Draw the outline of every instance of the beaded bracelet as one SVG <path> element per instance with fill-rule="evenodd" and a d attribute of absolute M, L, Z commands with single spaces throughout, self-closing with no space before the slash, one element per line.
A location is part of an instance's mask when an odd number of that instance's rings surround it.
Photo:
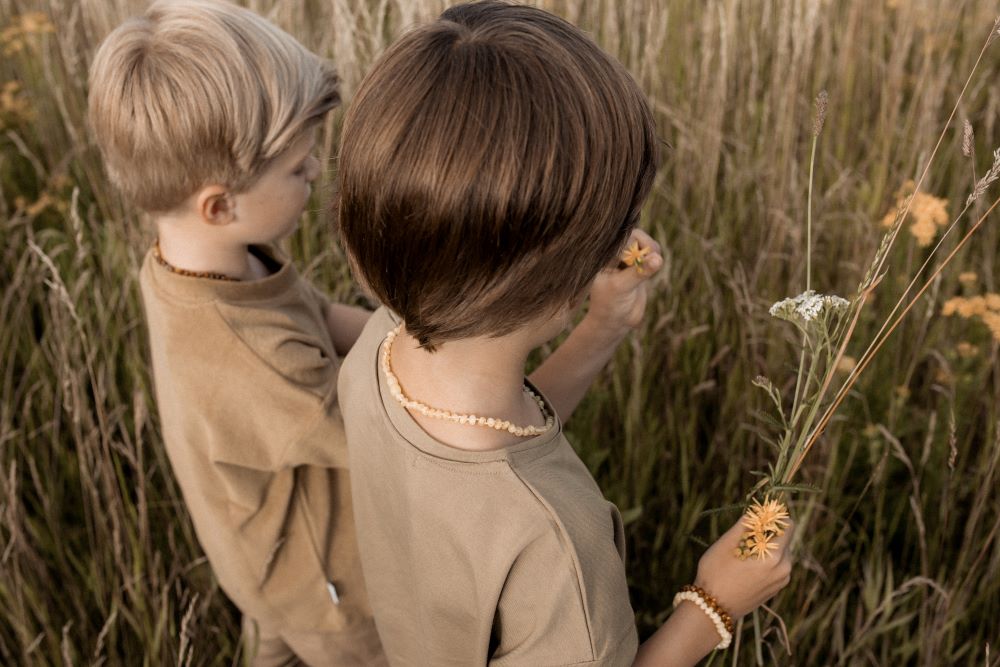
<path fill-rule="evenodd" d="M 682 587 L 680 592 L 693 592 L 699 595 L 722 619 L 727 630 L 732 634 L 735 630 L 735 625 L 731 616 L 718 602 L 716 598 L 710 594 L 704 589 L 698 586 L 689 584 Z"/>
<path fill-rule="evenodd" d="M 708 616 L 715 626 L 717 632 L 721 638 L 720 643 L 714 649 L 723 650 L 730 646 L 733 638 L 734 625 L 731 617 L 718 603 L 712 596 L 699 587 L 691 585 L 686 585 L 674 597 L 673 604 L 675 608 L 683 601 L 689 601 L 695 604 Z"/>

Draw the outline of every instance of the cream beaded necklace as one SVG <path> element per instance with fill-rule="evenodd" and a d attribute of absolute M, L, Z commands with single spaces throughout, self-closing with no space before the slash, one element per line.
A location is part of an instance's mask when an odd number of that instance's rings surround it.
<path fill-rule="evenodd" d="M 453 422 L 458 424 L 483 426 L 497 430 L 504 430 L 518 437 L 531 437 L 547 432 L 554 424 L 554 416 L 548 412 L 543 399 L 526 386 L 523 387 L 524 392 L 537 403 L 545 420 L 545 426 L 517 426 L 506 420 L 475 415 L 459 414 L 431 407 L 418 401 L 411 399 L 404 394 L 397 378 L 391 368 L 391 350 L 393 342 L 403 326 L 399 325 L 386 336 L 381 357 L 381 365 L 393 397 L 405 408 L 416 411 L 425 416 Z"/>

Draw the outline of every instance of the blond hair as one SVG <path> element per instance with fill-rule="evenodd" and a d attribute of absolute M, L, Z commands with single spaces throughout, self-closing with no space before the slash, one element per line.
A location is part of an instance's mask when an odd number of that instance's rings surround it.
<path fill-rule="evenodd" d="M 151 5 L 144 15 L 126 21 L 109 35 L 98 50 L 90 71 L 89 121 L 112 181 L 133 203 L 149 212 L 171 211 L 204 185 L 220 184 L 239 192 L 249 188 L 265 168 L 339 101 L 337 76 L 331 67 L 288 34 L 250 10 L 217 0 L 161 0 Z"/>

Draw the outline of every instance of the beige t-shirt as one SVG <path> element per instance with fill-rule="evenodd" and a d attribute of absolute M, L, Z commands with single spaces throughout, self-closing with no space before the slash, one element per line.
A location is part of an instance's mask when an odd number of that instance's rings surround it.
<path fill-rule="evenodd" d="M 631 665 L 637 650 L 637 636 L 626 583 L 623 528 L 618 509 L 604 498 L 591 475 L 562 434 L 560 427 L 511 447 L 493 451 L 466 451 L 446 445 L 428 436 L 390 394 L 378 363 L 379 348 L 395 323 L 384 307 L 374 314 L 341 368 L 338 393 L 348 438 L 355 513 L 366 584 L 385 651 L 392 665 L 527 665 L 533 667 L 557 665 Z"/>
<path fill-rule="evenodd" d="M 271 629 L 347 631 L 371 616 L 361 576 L 352 514 L 343 425 L 336 402 L 336 381 L 339 364 L 325 321 L 326 297 L 299 276 L 292 265 L 272 248 L 257 248 L 259 254 L 281 268 L 265 279 L 235 283 L 173 274 L 147 253 L 139 277 L 149 329 L 155 390 L 166 449 L 201 544 L 224 591 L 243 612 Z M 336 604 L 327 582 L 332 583 L 340 602 Z"/>

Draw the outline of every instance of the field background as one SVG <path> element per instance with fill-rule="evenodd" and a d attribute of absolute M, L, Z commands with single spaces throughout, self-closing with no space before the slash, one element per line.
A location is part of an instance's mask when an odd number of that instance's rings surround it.
<path fill-rule="evenodd" d="M 639 629 L 645 635 L 665 618 L 673 592 L 692 578 L 701 546 L 734 517 L 701 511 L 740 500 L 770 456 L 753 413 L 766 405 L 749 381 L 760 373 L 787 387 L 794 379 L 795 344 L 787 327 L 767 316 L 769 304 L 804 289 L 805 206 L 814 96 L 826 88 L 831 100 L 816 159 L 814 286 L 850 297 L 884 231 L 879 225 L 904 181 L 919 175 L 1000 9 L 993 0 L 758 0 L 552 0 L 539 3 L 579 24 L 627 65 L 651 97 L 668 151 L 643 223 L 664 245 L 667 261 L 643 327 L 621 350 L 567 427 L 584 460 L 629 521 L 629 576 Z M 0 664 L 225 665 L 239 663 L 238 616 L 213 583 L 165 459 L 151 390 L 145 333 L 135 275 L 151 235 L 109 187 L 85 128 L 86 71 L 94 48 L 111 28 L 142 4 L 120 0 L 0 0 Z M 941 316 L 947 298 L 997 292 L 998 220 L 989 220 L 880 354 L 807 464 L 801 479 L 821 489 L 792 503 L 799 524 L 798 565 L 791 584 L 765 612 L 742 623 L 738 647 L 714 659 L 714 665 L 1000 665 L 1000 365 L 997 341 L 981 320 Z M 249 4 L 338 64 L 346 103 L 372 60 L 404 27 L 441 11 L 438 0 L 252 0 Z M 925 187 L 955 215 L 1000 140 L 1000 42 L 989 47 L 929 172 Z M 306 273 L 338 298 L 360 303 L 326 216 L 342 110 L 326 126 L 320 151 L 330 167 L 291 249 Z M 889 273 L 863 317 L 850 354 L 858 355 L 927 253 L 905 224 L 888 264 Z M 975 129 L 975 157 L 962 156 L 960 124 L 966 117 Z M 980 212 L 997 196 L 993 190 L 974 206 Z"/>

